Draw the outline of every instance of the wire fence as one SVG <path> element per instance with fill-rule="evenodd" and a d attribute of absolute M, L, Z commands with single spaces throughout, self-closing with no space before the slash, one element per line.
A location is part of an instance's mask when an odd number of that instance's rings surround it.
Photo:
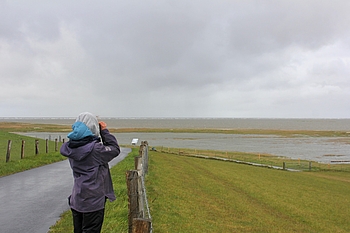
<path fill-rule="evenodd" d="M 286 157 L 267 154 L 254 153 L 234 152 L 217 151 L 209 150 L 202 150 L 183 148 L 173 148 L 165 147 L 161 146 L 159 150 L 162 152 L 186 156 L 198 157 L 208 159 L 214 159 L 245 164 L 263 167 L 293 171 L 335 171 L 350 172 L 350 163 L 346 161 L 342 162 L 318 163 L 319 162 L 297 159 L 290 159 Z M 155 146 L 150 150 L 157 150 Z"/>
<path fill-rule="evenodd" d="M 57 152 L 62 144 L 61 140 L 57 138 L 52 139 L 41 139 L 36 138 L 32 139 L 26 139 L 28 140 L 20 139 L 8 139 L 10 140 L 2 139 L 0 141 L 0 151 L 3 152 L 3 156 L 0 157 L 0 162 L 9 162 L 10 160 L 15 161 L 21 159 L 25 157 L 46 153 L 53 152 Z"/>

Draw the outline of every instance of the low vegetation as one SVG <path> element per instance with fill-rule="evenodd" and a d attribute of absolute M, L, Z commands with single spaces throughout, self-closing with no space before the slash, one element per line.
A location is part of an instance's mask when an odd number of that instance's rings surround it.
<path fill-rule="evenodd" d="M 36 155 L 35 150 L 35 139 L 31 137 L 10 133 L 0 130 L 0 177 L 12 174 L 33 168 L 41 166 L 66 159 L 61 155 L 60 155 L 59 151 L 55 151 L 55 142 L 52 141 L 48 142 L 48 153 L 46 153 L 46 141 L 38 138 L 39 144 L 38 146 L 39 150 L 39 154 Z M 10 160 L 6 164 L 6 159 L 8 143 L 9 140 L 11 140 Z M 22 160 L 21 158 L 22 139 L 25 141 L 24 152 L 24 157 Z M 58 150 L 61 144 L 62 143 L 58 143 Z"/>
<path fill-rule="evenodd" d="M 345 171 L 350 172 L 350 163 L 335 163 L 331 164 L 319 163 L 305 160 L 295 159 L 291 159 L 286 157 L 273 155 L 269 154 L 253 153 L 240 152 L 228 151 L 202 150 L 185 148 L 173 148 L 165 147 L 159 146 L 161 147 L 154 147 L 155 150 L 172 154 L 197 157 L 198 156 L 212 158 L 221 158 L 226 159 L 232 161 L 240 162 L 249 164 L 264 165 L 270 167 L 276 167 L 289 169 L 299 171 Z"/>
<path fill-rule="evenodd" d="M 345 141 L 350 143 L 350 136 L 349 132 L 343 131 L 326 131 L 304 130 L 281 130 L 259 129 L 189 129 L 173 128 L 175 129 L 167 128 L 110 128 L 110 131 L 114 133 L 144 132 L 151 133 L 160 133 L 164 132 L 183 133 L 209 133 L 232 134 L 247 134 L 270 135 L 277 135 L 283 137 L 300 137 L 304 136 L 317 137 L 345 137 Z M 35 124 L 15 122 L 0 122 L 0 129 L 9 132 L 68 132 L 72 129 L 70 125 L 39 124 Z"/>
<path fill-rule="evenodd" d="M 350 213 L 348 193 L 350 192 L 350 172 L 326 172 L 322 171 L 312 172 L 290 172 L 272 169 L 260 168 L 239 164 L 181 156 L 164 152 L 150 152 L 150 162 L 149 173 L 146 178 L 147 193 L 152 215 L 153 232 L 275 232 L 350 232 L 350 223 L 346 220 Z M 102 232 L 127 232 L 127 210 L 128 206 L 125 179 L 125 171 L 133 169 L 133 157 L 137 155 L 137 149 L 134 149 L 132 154 L 112 169 L 114 186 L 118 197 L 117 201 L 106 205 L 106 217 Z M 68 210 L 56 225 L 52 227 L 51 232 L 72 232 L 71 215 Z"/>
<path fill-rule="evenodd" d="M 350 172 L 289 172 L 271 169 L 253 167 L 246 165 L 172 155 L 165 153 L 151 152 L 149 174 L 147 178 L 147 189 L 151 210 L 154 232 L 350 232 L 350 225 L 348 218 L 350 211 L 348 207 L 350 203 L 348 196 L 350 190 Z"/>
<path fill-rule="evenodd" d="M 325 131 L 303 130 L 283 130 L 261 129 L 186 129 L 176 128 L 172 129 L 168 128 L 120 128 L 118 129 L 112 129 L 113 132 L 125 133 L 128 132 L 144 132 L 151 133 L 149 132 L 159 133 L 163 132 L 184 133 L 209 133 L 232 134 L 246 134 L 269 135 L 275 135 L 283 137 L 300 137 L 304 136 L 317 137 L 350 137 L 350 133 L 343 131 Z M 347 142 L 350 142 L 348 139 Z"/>
<path fill-rule="evenodd" d="M 1 131 L 12 132 L 67 132 L 71 131 L 71 126 L 67 125 L 63 125 L 45 124 L 34 124 L 30 123 L 12 122 L 0 122 L 0 127 Z"/>

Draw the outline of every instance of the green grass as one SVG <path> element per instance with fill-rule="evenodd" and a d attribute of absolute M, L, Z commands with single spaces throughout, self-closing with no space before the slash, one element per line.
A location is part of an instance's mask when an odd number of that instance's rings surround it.
<path fill-rule="evenodd" d="M 113 202 L 107 201 L 106 206 L 105 213 L 105 217 L 102 232 L 111 233 L 113 232 L 118 233 L 128 232 L 128 202 L 126 182 L 126 170 L 134 170 L 134 157 L 139 155 L 138 148 L 133 148 L 132 152 L 122 161 L 116 165 L 111 169 L 113 184 L 117 200 Z M 71 211 L 67 211 L 63 213 L 61 218 L 55 225 L 50 228 L 50 233 L 60 233 L 73 232 L 73 227 L 72 220 Z"/>
<path fill-rule="evenodd" d="M 150 158 L 149 176 L 147 178 L 147 188 L 149 200 L 151 204 L 151 210 L 154 232 L 350 232 L 350 224 L 348 218 L 350 211 L 349 205 L 350 181 L 350 174 L 338 172 L 289 172 L 218 161 L 200 159 L 167 154 L 163 153 L 152 152 Z"/>
<path fill-rule="evenodd" d="M 14 122 L 0 122 L 0 128 L 2 131 L 11 132 L 67 132 L 71 131 L 71 126 L 69 125 L 65 125 L 45 124 L 34 124 L 30 123 Z"/>
<path fill-rule="evenodd" d="M 12 174 L 33 168 L 48 164 L 66 159 L 60 153 L 55 151 L 55 142 L 50 141 L 48 145 L 48 153 L 46 153 L 46 143 L 44 139 L 39 139 L 39 154 L 35 155 L 35 138 L 20 135 L 7 132 L 0 130 L 0 177 Z M 6 164 L 6 159 L 8 140 L 12 140 L 11 149 L 10 160 Z M 22 140 L 25 140 L 24 159 L 21 159 L 21 154 Z M 58 149 L 62 143 L 58 143 Z"/>
<path fill-rule="evenodd" d="M 140 132 L 152 133 L 156 132 L 159 133 L 163 132 L 182 133 L 209 133 L 232 134 L 247 134 L 270 135 L 277 135 L 283 137 L 303 137 L 307 136 L 316 137 L 343 137 L 346 142 L 350 143 L 350 136 L 348 132 L 344 131 L 330 131 L 308 130 L 285 130 L 263 129 L 202 129 L 180 128 L 170 129 L 172 128 L 110 128 L 110 132 L 117 133 Z M 10 132 L 68 132 L 72 130 L 70 125 L 42 124 L 36 124 L 16 122 L 0 122 L 0 129 Z"/>
<path fill-rule="evenodd" d="M 283 163 L 285 164 L 285 168 L 298 170 L 303 171 L 345 171 L 350 172 L 350 164 L 343 163 L 339 164 L 327 164 L 314 162 L 311 162 L 311 168 L 310 165 L 310 161 L 305 160 L 301 160 L 291 159 L 286 157 L 267 154 L 227 151 L 203 150 L 183 148 L 179 148 L 156 147 L 158 151 L 173 154 L 188 156 L 202 156 L 215 157 L 233 160 L 233 161 L 237 161 L 253 163 L 262 164 L 262 165 L 271 166 L 283 167 Z"/>
<path fill-rule="evenodd" d="M 131 132 L 147 132 L 145 133 L 155 132 L 159 133 L 163 132 L 182 133 L 208 133 L 231 134 L 247 134 L 270 135 L 277 135 L 283 137 L 303 137 L 307 136 L 316 137 L 343 137 L 348 138 L 346 142 L 349 142 L 350 136 L 348 132 L 344 131 L 330 131 L 308 130 L 285 130 L 263 129 L 204 129 L 179 128 L 171 129 L 169 128 L 120 128 L 116 129 L 111 129 L 111 132 L 118 132 L 122 133 Z"/>
<path fill-rule="evenodd" d="M 245 165 L 219 161 L 194 158 L 159 152 L 150 152 L 149 174 L 146 178 L 147 194 L 150 205 L 154 232 L 277 232 L 350 232 L 349 214 L 350 172 L 289 172 L 263 168 L 259 168 Z M 112 169 L 114 187 L 117 195 L 117 201 L 106 204 L 106 215 L 102 232 L 127 232 L 127 214 L 128 207 L 125 176 L 125 171 L 133 169 L 134 161 L 133 157 L 138 155 L 137 147 L 128 157 Z M 52 227 L 51 232 L 72 232 L 72 221 L 70 211 L 67 211 L 56 225 Z"/>

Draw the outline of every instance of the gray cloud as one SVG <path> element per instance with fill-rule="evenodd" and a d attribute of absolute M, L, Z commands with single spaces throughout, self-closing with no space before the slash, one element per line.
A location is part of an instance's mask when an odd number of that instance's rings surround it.
<path fill-rule="evenodd" d="M 141 1 L 68 1 L 52 2 L 37 0 L 33 1 L 0 1 L 0 77 L 2 84 L 0 88 L 0 116 L 74 116 L 83 111 L 92 111 L 101 116 L 142 117 L 326 117 L 350 117 L 348 106 L 350 89 L 349 44 L 350 2 L 345 0 L 327 1 L 253 1 Z"/>

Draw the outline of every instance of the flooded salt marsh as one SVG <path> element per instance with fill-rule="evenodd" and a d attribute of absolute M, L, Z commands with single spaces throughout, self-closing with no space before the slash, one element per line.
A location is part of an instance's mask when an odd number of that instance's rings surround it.
<path fill-rule="evenodd" d="M 350 161 L 350 137 L 338 138 L 334 137 L 330 138 L 324 137 L 307 137 L 287 138 L 274 135 L 246 135 L 201 133 L 172 133 L 121 133 L 115 134 L 120 144 L 131 144 L 132 138 L 138 138 L 139 140 L 148 141 L 150 146 L 159 147 L 186 148 L 231 151 L 249 152 L 289 157 L 295 159 L 302 159 L 327 163 L 345 161 Z M 276 119 L 272 118 L 268 119 L 251 118 L 112 118 L 99 118 L 105 121 L 110 128 L 165 128 L 174 129 L 178 128 L 199 129 L 265 129 L 288 130 L 315 130 L 338 131 L 345 131 L 350 132 L 350 119 Z M 0 118 L 0 121 L 21 122 L 48 124 L 56 124 L 71 125 L 75 120 L 75 118 Z M 62 138 L 66 137 L 66 134 L 44 133 L 29 133 L 26 135 L 47 139 Z"/>
<path fill-rule="evenodd" d="M 112 118 L 100 117 L 100 119 L 106 122 L 109 127 L 114 128 L 169 128 L 200 129 L 266 129 L 289 130 L 315 130 L 346 131 L 350 131 L 350 119 L 297 119 L 261 118 Z M 12 118 L 0 118 L 0 122 L 24 122 L 31 123 L 50 124 L 73 125 L 75 118 Z"/>
<path fill-rule="evenodd" d="M 118 133 L 113 135 L 117 137 L 119 144 L 130 145 L 133 138 L 137 138 L 141 141 L 148 141 L 151 147 L 159 147 L 184 148 L 211 150 L 247 152 L 257 153 L 288 157 L 294 159 L 308 160 L 326 163 L 334 163 L 348 161 L 350 162 L 350 139 L 346 138 L 328 137 L 307 137 L 287 138 L 274 135 L 225 134 L 203 133 Z M 25 135 L 41 138 L 54 140 L 56 138 L 65 138 L 66 134 L 58 133 L 40 133 L 35 132 L 31 133 L 25 133 Z"/>

